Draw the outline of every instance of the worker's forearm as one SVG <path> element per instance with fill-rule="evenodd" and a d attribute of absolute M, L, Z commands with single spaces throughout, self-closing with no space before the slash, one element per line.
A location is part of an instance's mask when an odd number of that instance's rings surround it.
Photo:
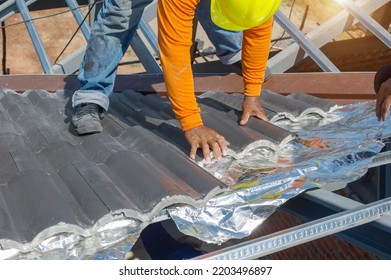
<path fill-rule="evenodd" d="M 158 9 L 158 38 L 160 57 L 164 75 L 168 96 L 171 102 L 172 108 L 184 131 L 186 131 L 195 127 L 202 125 L 200 110 L 198 106 L 194 92 L 194 85 L 190 57 L 190 49 L 192 42 L 192 27 L 194 15 L 194 11 L 198 1 L 196 0 L 159 0 Z"/>
<path fill-rule="evenodd" d="M 242 61 L 244 84 L 244 94 L 247 96 L 260 96 L 262 86 L 264 79 L 264 75 L 267 64 L 269 53 L 272 30 L 273 19 L 271 19 L 261 25 L 244 31 L 242 57 Z"/>

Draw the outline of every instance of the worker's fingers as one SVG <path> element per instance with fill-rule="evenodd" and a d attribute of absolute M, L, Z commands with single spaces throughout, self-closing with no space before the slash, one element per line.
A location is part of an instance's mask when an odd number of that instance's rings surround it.
<path fill-rule="evenodd" d="M 379 91 L 377 92 L 376 109 L 376 115 L 379 120 L 383 121 L 386 119 L 387 113 L 391 105 L 391 78 L 381 84 Z"/>
<path fill-rule="evenodd" d="M 259 97 L 255 96 L 256 97 L 246 96 L 242 104 L 243 113 L 240 121 L 240 125 L 245 125 L 247 124 L 250 117 L 253 116 L 257 118 L 261 119 L 265 121 L 269 121 L 266 115 L 265 114 L 263 109 L 259 102 Z"/>
<path fill-rule="evenodd" d="M 389 111 L 391 104 L 391 97 L 387 97 L 382 103 L 380 107 L 380 120 L 384 121 L 385 119 L 386 121 L 387 112 Z"/>
<path fill-rule="evenodd" d="M 258 118 L 263 120 L 267 122 L 269 122 L 269 120 L 267 116 L 262 112 L 260 113 L 259 113 L 255 116 Z"/>
<path fill-rule="evenodd" d="M 240 125 L 246 125 L 250 117 L 250 116 L 254 116 L 257 117 L 257 118 L 268 122 L 269 120 L 267 116 L 265 115 L 263 111 L 257 108 L 257 109 L 252 112 L 244 111 L 241 118 Z"/>
<path fill-rule="evenodd" d="M 246 111 L 244 112 L 243 113 L 240 121 L 240 125 L 246 125 L 249 119 L 250 115 L 250 113 Z"/>
<path fill-rule="evenodd" d="M 228 147 L 230 144 L 223 136 L 219 135 L 218 134 L 217 140 L 221 150 L 223 156 L 226 156 L 228 152 Z"/>
<path fill-rule="evenodd" d="M 209 145 L 208 143 L 204 143 L 202 144 L 203 156 L 206 163 L 210 163 L 210 152 Z"/>
<path fill-rule="evenodd" d="M 222 150 L 218 142 L 216 141 L 218 140 L 213 140 L 213 141 L 210 146 L 211 146 L 213 153 L 214 158 L 218 161 L 221 161 L 222 157 Z"/>
<path fill-rule="evenodd" d="M 190 157 L 195 160 L 197 149 L 201 148 L 206 163 L 210 163 L 211 157 L 210 152 L 212 151 L 215 158 L 219 161 L 221 160 L 223 156 L 227 155 L 229 143 L 225 139 L 225 138 L 212 129 L 204 126 L 198 127 L 185 132 L 185 136 L 187 140 L 191 147 L 190 153 Z"/>
<path fill-rule="evenodd" d="M 382 109 L 384 105 L 384 101 L 385 97 L 381 90 L 377 96 L 376 107 L 376 115 L 379 121 L 380 120 L 384 120 L 383 117 L 383 109 Z"/>
<path fill-rule="evenodd" d="M 199 147 L 198 143 L 194 142 L 192 144 L 191 142 L 190 158 L 194 160 L 195 160 L 196 156 L 196 155 L 197 150 Z"/>

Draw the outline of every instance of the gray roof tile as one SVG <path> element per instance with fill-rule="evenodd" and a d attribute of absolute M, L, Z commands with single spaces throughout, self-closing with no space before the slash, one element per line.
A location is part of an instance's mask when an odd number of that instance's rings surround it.
<path fill-rule="evenodd" d="M 285 118 L 288 118 L 292 121 L 298 121 L 309 116 L 309 115 L 314 114 L 324 117 L 326 112 L 336 105 L 335 104 L 326 100 L 302 93 L 293 93 L 287 96 L 281 95 L 268 90 L 263 90 L 260 99 L 261 103 L 268 118 L 272 122 Z M 227 94 L 219 92 L 207 92 L 201 96 L 209 101 L 206 101 L 209 103 L 220 103 L 219 106 L 226 106 L 226 108 L 232 108 L 240 111 L 243 98 L 243 94 Z"/>
<path fill-rule="evenodd" d="M 61 232 L 79 232 L 87 235 L 92 233 L 91 228 L 116 219 L 118 214 L 148 223 L 163 209 L 174 204 L 188 204 L 199 207 L 212 197 L 227 189 L 225 185 L 188 158 L 189 147 L 169 104 L 168 99 L 155 95 L 144 95 L 131 91 L 112 94 L 110 109 L 102 123 L 104 129 L 102 133 L 78 137 L 70 124 L 71 114 L 70 99 L 72 92 L 62 91 L 51 93 L 41 90 L 30 90 L 21 95 L 7 89 L 0 91 L 0 225 L 0 247 L 30 250 L 46 238 Z M 205 124 L 223 134 L 236 152 L 240 152 L 255 141 L 263 141 L 264 145 L 277 149 L 294 137 L 291 133 L 267 122 L 251 118 L 247 126 L 238 126 L 242 96 L 210 92 L 198 98 Z M 297 118 L 310 109 L 323 113 L 334 105 L 300 93 L 285 97 L 266 91 L 261 96 L 266 112 L 273 117 L 286 110 Z"/>

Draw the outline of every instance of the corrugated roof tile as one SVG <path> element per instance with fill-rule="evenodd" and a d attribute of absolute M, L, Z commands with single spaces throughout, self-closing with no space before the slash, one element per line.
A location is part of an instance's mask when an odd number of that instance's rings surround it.
<path fill-rule="evenodd" d="M 167 98 L 154 95 L 145 95 L 132 91 L 112 94 L 110 109 L 102 122 L 104 132 L 81 137 L 77 136 L 70 122 L 72 111 L 70 103 L 71 91 L 48 92 L 41 90 L 31 90 L 22 94 L 6 89 L 0 91 L 0 162 L 2 167 L 0 171 L 0 210 L 1 214 L 0 244 L 2 248 L 16 248 L 22 250 L 30 250 L 45 239 L 60 232 L 76 232 L 87 235 L 93 233 L 92 228 L 117 219 L 119 214 L 148 223 L 164 208 L 174 204 L 188 204 L 199 207 L 212 197 L 226 190 L 225 185 L 188 158 L 189 147 L 174 116 Z M 237 153 L 255 141 L 261 141 L 265 145 L 275 149 L 293 139 L 294 135 L 270 123 L 252 118 L 246 127 L 238 125 L 240 115 L 238 107 L 242 100 L 242 95 L 233 95 L 211 92 L 198 97 L 205 123 L 225 136 Z M 296 94 L 291 97 L 284 97 L 265 90 L 261 98 L 266 110 L 276 115 L 285 110 L 296 117 L 311 109 L 323 112 L 334 105 L 315 98 Z"/>

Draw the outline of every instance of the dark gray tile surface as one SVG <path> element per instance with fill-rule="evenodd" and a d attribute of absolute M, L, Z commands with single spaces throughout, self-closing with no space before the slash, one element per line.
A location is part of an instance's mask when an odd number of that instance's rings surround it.
<path fill-rule="evenodd" d="M 103 121 L 104 132 L 81 137 L 77 136 L 70 122 L 73 110 L 70 105 L 71 92 L 61 91 L 51 93 L 41 90 L 33 90 L 20 94 L 4 88 L 0 92 L 0 248 L 10 248 L 16 244 L 24 244 L 34 241 L 38 244 L 37 236 L 45 238 L 63 231 L 71 232 L 77 229 L 89 229 L 97 223 L 108 222 L 119 214 L 145 222 L 151 221 L 163 208 L 176 204 L 188 204 L 199 207 L 212 197 L 228 189 L 225 185 L 188 158 L 189 147 L 173 114 L 167 99 L 154 95 L 144 95 L 131 91 L 112 94 L 110 109 Z M 293 138 L 292 134 L 272 124 L 252 118 L 247 126 L 239 126 L 241 95 L 229 95 L 210 91 L 198 98 L 205 124 L 222 133 L 231 144 L 231 148 L 238 152 L 254 141 L 263 140 L 271 145 L 277 146 Z M 267 91 L 262 94 L 261 100 L 270 118 L 286 111 L 296 118 L 309 111 L 322 114 L 334 105 L 302 93 L 286 97 Z M 40 235 L 44 231 L 48 234 Z"/>
<path fill-rule="evenodd" d="M 320 117 L 324 117 L 326 112 L 327 112 L 333 107 L 337 105 L 320 98 L 319 98 L 303 93 L 292 93 L 287 96 L 284 96 L 267 90 L 263 90 L 260 99 L 262 105 L 267 116 L 272 123 L 281 119 L 287 118 L 293 121 L 298 122 L 310 115 L 317 115 Z M 206 99 L 208 103 L 212 102 L 216 103 L 220 103 L 220 106 L 227 106 L 240 111 L 243 98 L 243 95 L 239 94 L 227 94 L 219 92 L 207 92 L 201 96 Z"/>

